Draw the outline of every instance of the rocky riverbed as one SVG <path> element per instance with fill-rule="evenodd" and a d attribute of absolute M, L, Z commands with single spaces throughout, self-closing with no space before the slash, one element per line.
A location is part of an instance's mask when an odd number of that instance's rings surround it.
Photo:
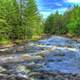
<path fill-rule="evenodd" d="M 25 43 L 24 45 L 12 47 L 4 51 L 5 50 L 1 50 L 0 53 L 6 53 L 8 54 L 1 54 L 0 59 L 0 80 L 80 80 L 80 41 L 73 40 L 68 38 L 57 36 L 52 36 L 52 37 L 41 40 L 34 42 L 30 42 L 27 44 Z M 9 52 L 9 54 L 7 53 Z"/>

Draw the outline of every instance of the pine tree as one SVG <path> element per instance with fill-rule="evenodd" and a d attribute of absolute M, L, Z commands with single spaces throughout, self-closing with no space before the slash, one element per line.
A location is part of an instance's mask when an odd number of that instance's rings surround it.
<path fill-rule="evenodd" d="M 38 35 L 41 34 L 42 30 L 41 31 L 42 27 L 41 17 L 38 11 L 37 7 L 35 3 L 35 0 L 27 0 L 27 5 L 25 5 L 24 14 L 23 18 L 24 16 L 26 26 L 24 27 L 26 27 L 26 31 L 25 31 L 27 36 L 30 38 L 31 37 L 34 35 Z"/>

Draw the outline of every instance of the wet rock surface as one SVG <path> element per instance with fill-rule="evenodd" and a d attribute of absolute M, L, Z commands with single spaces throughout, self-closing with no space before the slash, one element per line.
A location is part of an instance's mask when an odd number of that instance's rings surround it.
<path fill-rule="evenodd" d="M 35 42 L 31 42 L 26 45 L 26 44 L 22 46 L 17 48 L 13 48 L 11 51 L 15 53 L 13 54 L 1 55 L 0 58 L 0 80 L 80 80 L 80 42 L 78 41 L 73 40 L 66 38 L 57 36 L 53 36 L 47 39 L 41 40 Z M 1 62 L 4 61 L 5 61 L 5 63 Z"/>

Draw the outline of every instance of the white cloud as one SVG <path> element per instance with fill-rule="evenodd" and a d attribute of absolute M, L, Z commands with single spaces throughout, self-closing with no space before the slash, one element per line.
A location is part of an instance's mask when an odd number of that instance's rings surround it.
<path fill-rule="evenodd" d="M 80 3 L 80 0 L 64 0 L 65 2 L 74 3 Z"/>
<path fill-rule="evenodd" d="M 58 6 L 62 6 L 62 4 L 56 2 L 55 5 Z"/>

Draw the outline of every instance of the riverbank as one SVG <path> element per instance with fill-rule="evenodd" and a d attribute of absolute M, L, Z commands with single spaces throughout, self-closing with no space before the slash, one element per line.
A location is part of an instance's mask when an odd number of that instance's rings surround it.
<path fill-rule="evenodd" d="M 48 35 L 44 35 L 40 36 L 34 36 L 30 39 L 23 39 L 25 40 L 21 39 L 17 39 L 13 41 L 9 40 L 5 40 L 7 39 L 4 40 L 1 40 L 0 43 L 0 49 L 7 48 L 18 45 L 22 45 L 28 42 L 35 41 L 39 40 L 47 37 L 47 36 Z M 45 37 L 45 36 L 46 36 L 46 37 Z"/>
<path fill-rule="evenodd" d="M 7 40 L 0 42 L 0 51 L 4 51 L 8 50 L 8 49 L 13 47 L 20 46 L 18 49 L 19 50 L 24 50 L 24 45 L 28 43 L 29 42 L 34 42 L 39 40 L 48 38 L 52 36 L 58 36 L 56 35 L 44 35 L 40 36 L 35 36 L 31 39 L 27 40 L 18 40 L 12 41 L 8 40 L 10 41 Z M 68 38 L 76 41 L 80 42 L 80 37 L 76 37 L 67 35 L 57 35 L 59 36 Z"/>

